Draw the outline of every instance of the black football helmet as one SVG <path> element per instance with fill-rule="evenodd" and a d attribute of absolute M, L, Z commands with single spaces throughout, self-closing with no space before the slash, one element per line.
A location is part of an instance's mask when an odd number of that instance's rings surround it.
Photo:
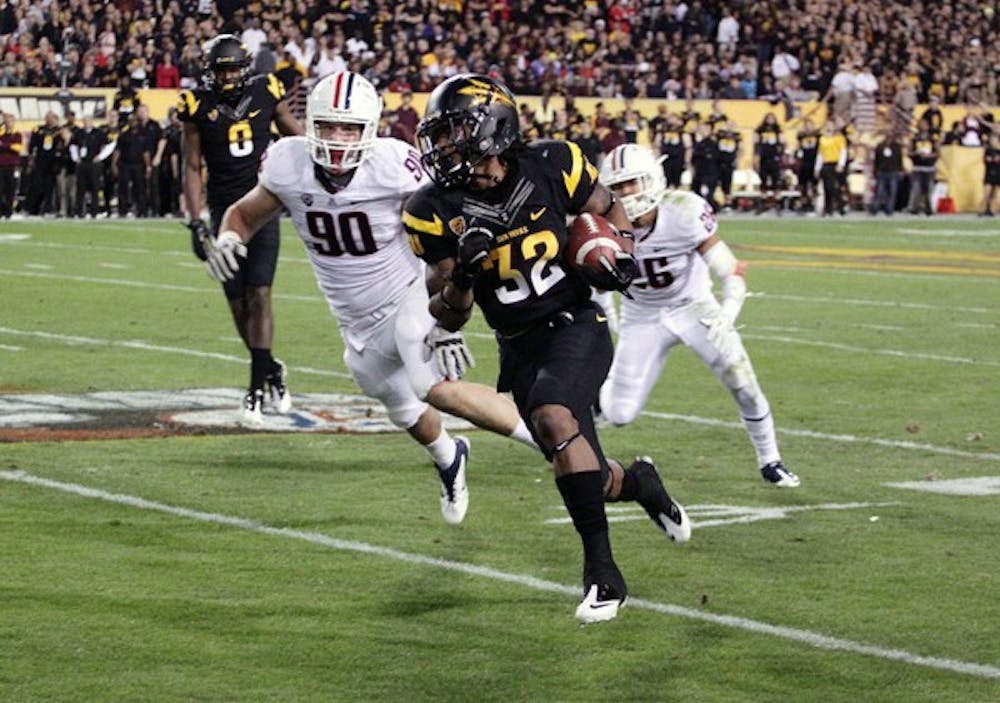
<path fill-rule="evenodd" d="M 230 34 L 221 34 L 206 43 L 203 50 L 205 56 L 204 79 L 205 86 L 223 96 L 227 97 L 241 94 L 250 72 L 251 56 L 240 39 Z"/>
<path fill-rule="evenodd" d="M 520 141 L 519 119 L 513 94 L 502 84 L 488 76 L 475 74 L 459 74 L 445 81 L 435 88 L 428 99 L 424 117 L 418 125 L 417 138 L 422 155 L 421 161 L 434 182 L 440 187 L 448 189 L 465 185 L 472 177 L 473 167 L 488 157 L 500 155 Z"/>

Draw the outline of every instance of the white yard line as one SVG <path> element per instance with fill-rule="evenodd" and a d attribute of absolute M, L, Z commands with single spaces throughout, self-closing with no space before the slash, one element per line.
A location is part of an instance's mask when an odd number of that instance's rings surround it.
<path fill-rule="evenodd" d="M 948 447 L 914 442 L 865 437 L 847 434 L 831 434 L 802 429 L 778 428 L 778 434 L 854 444 L 869 444 L 891 448 L 926 452 L 991 461 L 1000 461 L 1000 454 L 985 452 L 971 452 Z M 741 423 L 702 417 L 650 411 L 643 411 L 641 415 L 649 417 L 738 430 L 746 432 Z"/>
<path fill-rule="evenodd" d="M 41 331 L 29 331 L 0 327 L 0 334 L 8 334 L 14 336 L 34 337 L 71 345 L 90 345 L 108 347 L 116 347 L 213 359 L 222 361 L 238 363 L 245 365 L 249 362 L 246 356 L 239 356 L 154 344 L 136 340 L 127 341 L 55 334 Z M 349 373 L 316 368 L 295 366 L 293 370 L 297 373 L 312 375 L 352 379 Z"/>
<path fill-rule="evenodd" d="M 765 300 L 769 299 L 822 304 L 866 306 L 922 310 L 939 310 L 951 313 L 956 312 L 964 312 L 980 314 L 1000 314 L 1000 308 L 968 307 L 919 303 L 911 303 L 899 301 L 885 301 L 866 299 L 841 299 L 836 297 L 791 295 L 762 292 L 751 293 L 751 297 L 759 297 Z"/>
<path fill-rule="evenodd" d="M 1000 362 L 980 359 L 904 351 L 900 350 L 872 348 L 837 343 L 816 341 L 780 336 L 748 334 L 744 332 L 741 336 L 745 339 L 753 339 L 824 348 L 840 351 L 889 356 L 902 358 L 974 365 L 1000 366 Z"/>
<path fill-rule="evenodd" d="M 364 554 L 416 565 L 446 570 L 537 590 L 579 597 L 579 586 L 564 585 L 525 574 L 513 573 L 453 560 L 448 560 L 352 540 L 343 540 L 315 532 L 274 527 L 258 521 L 216 513 L 212 513 L 161 503 L 130 495 L 112 493 L 78 484 L 50 480 L 20 471 L 0 471 L 0 479 L 36 486 L 143 510 L 154 511 L 192 520 L 229 527 L 255 533 L 301 541 L 342 551 Z M 882 647 L 799 629 L 774 625 L 737 616 L 717 614 L 676 605 L 638 598 L 630 598 L 628 606 L 801 643 L 819 649 L 846 652 L 987 679 L 1000 679 L 1000 667 L 912 653 L 904 650 Z"/>
<path fill-rule="evenodd" d="M 206 284 L 202 286 L 188 286 L 169 284 L 158 284 L 147 281 L 135 280 L 113 279 L 71 275 L 45 273 L 34 271 L 21 271 L 0 269 L 0 276 L 16 276 L 36 278 L 62 280 L 83 283 L 100 284 L 188 293 L 196 293 L 205 295 L 218 291 L 218 286 L 209 282 L 206 274 Z M 305 296 L 276 293 L 272 293 L 272 299 L 317 303 L 323 303 L 322 297 L 318 294 L 311 296 Z"/>

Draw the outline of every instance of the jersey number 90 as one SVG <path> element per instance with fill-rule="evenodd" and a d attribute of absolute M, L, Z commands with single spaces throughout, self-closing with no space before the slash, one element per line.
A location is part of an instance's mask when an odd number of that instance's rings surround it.
<path fill-rule="evenodd" d="M 361 211 L 340 213 L 336 218 L 328 211 L 307 211 L 305 217 L 310 235 L 317 240 L 312 246 L 315 252 L 324 256 L 340 256 L 346 253 L 355 256 L 373 255 L 377 248 L 369 221 L 366 214 Z"/>

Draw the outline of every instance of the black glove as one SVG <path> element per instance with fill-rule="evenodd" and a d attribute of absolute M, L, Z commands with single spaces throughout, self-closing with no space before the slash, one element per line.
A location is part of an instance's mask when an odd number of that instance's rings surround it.
<path fill-rule="evenodd" d="M 483 227 L 466 232 L 459 240 L 456 263 L 451 275 L 451 283 L 460 290 L 467 290 L 471 289 L 486 259 L 488 258 L 494 242 L 494 235 Z"/>
<path fill-rule="evenodd" d="M 627 295 L 627 290 L 632 281 L 638 274 L 639 270 L 637 261 L 631 254 L 624 252 L 617 252 L 613 261 L 603 256 L 601 260 L 603 271 L 598 271 L 588 268 L 581 268 L 580 272 L 588 284 L 600 290 L 617 290 Z"/>
<path fill-rule="evenodd" d="M 204 220 L 200 218 L 196 218 L 189 221 L 186 226 L 188 227 L 191 233 L 191 244 L 193 252 L 197 258 L 203 261 L 207 261 L 206 245 L 211 238 L 210 230 Z"/>

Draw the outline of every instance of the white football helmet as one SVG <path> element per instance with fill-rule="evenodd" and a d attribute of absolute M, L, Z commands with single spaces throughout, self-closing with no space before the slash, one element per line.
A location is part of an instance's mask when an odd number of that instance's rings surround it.
<path fill-rule="evenodd" d="M 307 98 L 305 123 L 305 130 L 313 161 L 322 167 L 341 173 L 355 169 L 373 152 L 383 105 L 381 98 L 372 84 L 359 74 L 343 71 L 328 75 L 316 83 Z M 334 140 L 321 138 L 320 125 L 331 123 L 362 125 L 362 132 L 359 141 Z"/>
<path fill-rule="evenodd" d="M 658 206 L 667 189 L 665 177 L 662 167 L 662 158 L 657 158 L 648 148 L 633 144 L 624 144 L 617 147 L 605 157 L 600 170 L 599 181 L 614 191 L 616 186 L 635 180 L 638 186 L 637 192 L 627 195 L 618 195 L 628 218 L 633 222 L 646 213 Z"/>

